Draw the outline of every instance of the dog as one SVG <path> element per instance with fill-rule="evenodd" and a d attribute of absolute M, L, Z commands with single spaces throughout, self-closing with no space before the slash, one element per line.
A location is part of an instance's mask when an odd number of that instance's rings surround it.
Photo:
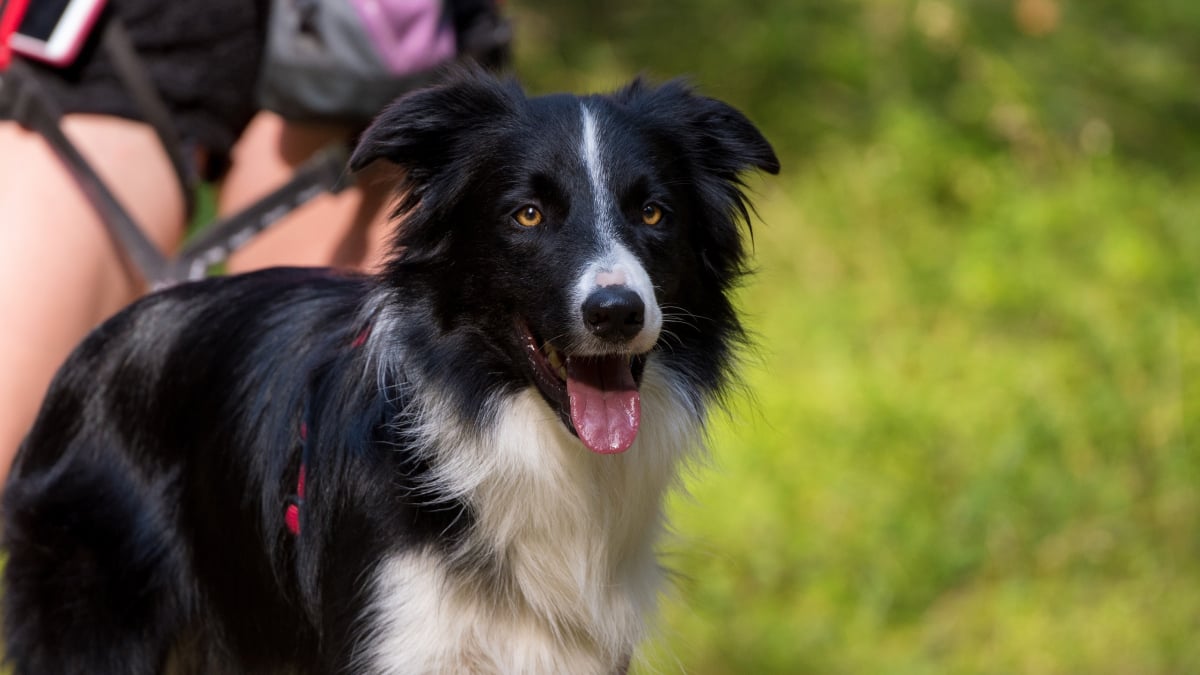
<path fill-rule="evenodd" d="M 466 70 L 394 102 L 362 133 L 349 164 L 356 171 L 380 161 L 397 165 L 394 250 L 378 275 L 289 267 L 180 285 L 143 298 L 93 331 L 62 367 L 22 448 L 4 494 L 4 644 L 16 675 L 124 673 L 614 673 L 626 671 L 665 580 L 654 549 L 664 529 L 663 500 L 688 462 L 703 452 L 706 412 L 720 405 L 736 381 L 735 364 L 746 337 L 729 294 L 747 270 L 750 208 L 743 179 L 749 170 L 779 171 L 773 147 L 743 114 L 677 80 L 656 84 L 639 79 L 610 95 L 527 97 L 516 82 Z"/>

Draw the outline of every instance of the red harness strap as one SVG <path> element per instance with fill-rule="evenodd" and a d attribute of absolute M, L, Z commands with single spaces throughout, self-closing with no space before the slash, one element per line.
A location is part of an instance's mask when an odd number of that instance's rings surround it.
<path fill-rule="evenodd" d="M 300 454 L 301 458 L 295 495 L 289 497 L 285 513 L 285 524 L 289 532 L 293 535 L 299 535 L 301 530 L 300 514 L 305 498 L 306 469 L 308 444 L 308 429 L 306 421 L 302 420 L 300 424 L 299 435 L 301 446 Z M 369 325 L 356 335 L 351 344 L 352 349 L 362 347 L 366 342 L 369 336 L 371 328 Z"/>
<path fill-rule="evenodd" d="M 296 493 L 294 497 L 290 498 L 285 514 L 285 522 L 288 530 L 294 535 L 298 535 L 300 531 L 300 507 L 304 501 L 305 494 L 306 466 L 303 459 L 303 449 L 302 451 L 302 459 L 299 471 Z M 300 429 L 301 444 L 307 444 L 307 427 L 305 422 L 301 422 Z"/>

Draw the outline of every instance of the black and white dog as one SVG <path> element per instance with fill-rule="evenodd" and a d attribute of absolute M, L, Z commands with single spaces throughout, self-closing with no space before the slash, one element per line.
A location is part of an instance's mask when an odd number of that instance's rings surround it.
<path fill-rule="evenodd" d="M 741 232 L 748 210 L 739 176 L 748 169 L 779 170 L 770 144 L 742 114 L 677 82 L 654 87 L 638 81 L 610 96 L 526 98 L 518 86 L 472 71 L 397 101 L 365 132 L 350 164 L 357 170 L 379 159 L 401 166 L 395 251 L 384 273 L 372 278 L 320 270 L 280 269 L 180 286 L 141 300 L 89 335 L 58 374 L 4 493 L 4 642 L 16 674 L 267 673 L 614 673 L 627 667 L 664 578 L 653 551 L 663 527 L 662 498 L 703 442 L 705 413 L 726 392 L 743 331 L 728 296 L 747 262 Z"/>

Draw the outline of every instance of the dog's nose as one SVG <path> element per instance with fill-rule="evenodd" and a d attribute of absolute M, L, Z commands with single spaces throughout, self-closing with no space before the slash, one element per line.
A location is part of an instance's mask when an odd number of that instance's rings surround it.
<path fill-rule="evenodd" d="M 641 331 L 644 323 L 645 306 L 639 294 L 624 285 L 616 285 L 597 288 L 587 297 L 582 306 L 584 322 L 592 334 L 604 340 L 613 342 L 631 339 Z"/>

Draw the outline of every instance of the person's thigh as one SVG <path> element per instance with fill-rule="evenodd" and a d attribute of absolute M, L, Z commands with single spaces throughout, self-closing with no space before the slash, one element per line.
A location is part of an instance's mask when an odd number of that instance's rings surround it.
<path fill-rule="evenodd" d="M 90 329 L 142 293 L 146 287 L 138 275 L 125 264 L 103 224 L 67 170 L 41 137 L 10 122 L 0 122 L 0 314 L 5 324 L 0 333 L 0 461 L 0 481 L 7 475 L 13 454 L 33 420 L 50 379 L 72 348 Z M 181 236 L 184 206 L 179 186 L 156 136 L 147 125 L 114 117 L 77 114 L 64 117 L 63 128 L 137 222 L 141 223 L 161 250 L 173 250 Z"/>
<path fill-rule="evenodd" d="M 336 195 L 323 194 L 296 210 L 253 239 L 231 257 L 228 268 L 233 273 L 280 265 L 325 266 L 366 269 L 377 269 L 387 238 L 387 208 L 390 188 L 386 183 L 368 179 Z M 228 215 L 246 206 L 288 180 L 296 169 L 325 145 L 345 137 L 346 132 L 338 127 L 290 123 L 273 113 L 259 112 L 234 147 L 231 167 L 221 188 L 218 210 L 221 215 Z"/>

